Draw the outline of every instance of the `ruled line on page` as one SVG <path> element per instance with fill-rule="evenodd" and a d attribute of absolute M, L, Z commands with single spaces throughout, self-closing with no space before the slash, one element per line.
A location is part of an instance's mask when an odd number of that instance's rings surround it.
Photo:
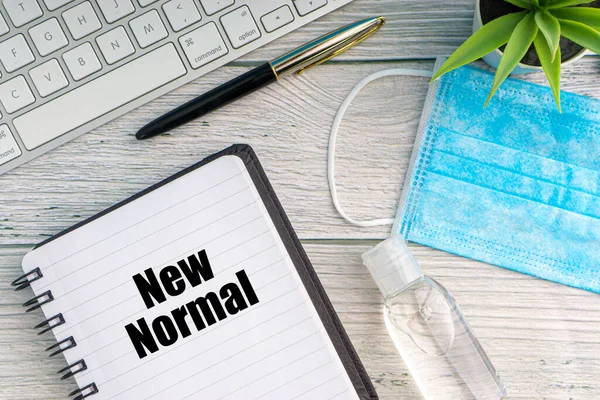
<path fill-rule="evenodd" d="M 322 386 L 339 378 L 342 374 L 340 373 L 334 377 L 311 388 L 290 399 L 291 400 L 297 399 L 298 398 Z"/>
<path fill-rule="evenodd" d="M 157 213 L 151 215 L 129 226 L 106 237 L 101 240 L 90 245 L 80 250 L 50 264 L 39 270 L 43 271 L 65 260 L 109 239 L 129 229 L 142 223 L 187 201 L 202 194 L 215 188 L 243 174 L 243 171 L 208 188 L 166 208 Z"/>
<path fill-rule="evenodd" d="M 258 396 L 252 399 L 255 400 L 262 398 L 288 385 L 289 384 L 294 382 L 316 371 L 321 368 L 333 363 L 333 360 L 329 360 L 329 361 L 310 370 L 281 385 L 276 387 L 269 391 Z M 288 365 L 290 365 L 303 359 L 313 354 L 326 348 L 326 346 L 324 346 L 307 355 L 301 358 Z M 216 400 L 219 400 L 232 394 L 242 389 L 240 388 L 221 397 Z M 261 379 L 270 376 L 267 374 L 260 378 Z"/>
<path fill-rule="evenodd" d="M 214 206 L 218 206 L 223 201 L 233 197 L 250 188 L 247 187 L 231 195 L 196 212 L 189 214 L 182 218 L 135 241 L 130 243 L 107 254 L 102 257 L 82 266 L 81 268 L 76 269 L 65 275 L 59 278 L 49 282 L 44 285 L 39 287 L 37 291 L 41 291 L 52 284 L 62 280 L 69 276 L 113 255 L 132 246 L 139 242 L 152 236 L 189 218 Z M 207 224 L 199 229 L 203 229 L 251 205 L 256 203 L 252 202 L 235 211 Z M 173 241 L 176 241 L 183 237 L 185 237 L 190 234 L 186 234 Z M 190 233 L 197 232 L 194 231 Z"/>
<path fill-rule="evenodd" d="M 178 385 L 196 376 L 202 372 L 239 355 L 250 348 L 246 348 L 246 349 L 222 360 L 217 363 L 210 366 L 178 382 L 167 388 L 155 393 L 147 399 L 149 399 L 163 392 L 173 386 Z M 270 357 L 302 342 L 312 337 L 321 333 L 321 331 L 317 331 L 290 344 L 250 364 L 250 366 L 254 365 Z M 262 343 L 279 335 L 286 332 L 307 321 L 314 318 L 314 314 L 307 318 L 273 335 L 268 337 L 257 343 L 255 345 Z M 180 400 L 186 399 L 190 397 L 211 385 L 209 384 L 185 397 Z M 228 378 L 245 369 L 247 367 L 244 367 L 226 376 L 221 380 Z"/>
<path fill-rule="evenodd" d="M 251 327 L 228 339 L 216 344 L 216 345 L 197 354 L 195 357 L 200 355 L 232 340 L 257 328 L 260 328 L 262 324 L 266 323 L 275 319 L 305 304 L 305 302 L 303 301 L 263 321 L 261 321 Z M 168 354 L 172 351 L 190 344 L 210 332 L 204 332 L 187 342 L 176 345 L 165 352 L 153 358 L 143 362 L 139 365 L 103 382 L 98 383 L 99 387 L 120 377 L 129 373 L 142 366 L 152 362 Z M 267 304 L 288 294 L 297 289 L 295 288 L 266 303 Z M 221 327 L 226 325 L 236 320 L 230 320 L 223 323 Z M 249 314 L 248 312 L 238 318 L 238 320 Z"/>
<path fill-rule="evenodd" d="M 117 342 L 127 338 L 127 336 L 122 336 L 114 341 L 85 355 L 81 356 L 82 360 L 101 350 Z M 286 292 L 279 296 L 265 303 L 254 306 L 253 311 L 258 309 L 269 303 L 286 295 L 298 289 L 298 287 L 296 287 Z M 256 289 L 258 290 L 263 289 L 268 286 L 277 282 L 286 277 L 290 275 L 288 274 L 266 284 Z M 229 320 L 220 325 L 223 326 L 230 322 L 235 320 L 234 318 L 233 320 Z M 198 338 L 205 334 L 209 332 L 208 330 L 197 337 Z M 138 313 L 131 315 L 127 318 L 131 318 Z M 245 315 L 251 314 L 249 313 L 243 314 Z M 117 322 L 121 322 L 126 319 Z M 83 377 L 83 374 L 79 375 Z M 189 341 L 197 340 L 195 339 Z"/>
<path fill-rule="evenodd" d="M 333 396 L 328 398 L 327 400 L 331 400 L 336 398 L 342 395 L 342 394 L 346 394 L 348 391 L 348 389 L 346 389 L 338 393 Z"/>
<path fill-rule="evenodd" d="M 146 399 L 149 399 L 199 374 L 221 363 L 239 355 L 248 349 L 247 347 L 246 349 L 221 360 L 217 363 L 209 366 L 199 371 L 188 377 L 178 381 L 160 391 L 156 392 L 151 396 Z M 314 314 L 310 316 L 270 336 L 269 336 L 254 344 L 255 345 L 262 343 L 303 323 L 313 318 Z M 152 376 L 145 380 L 127 388 L 127 389 L 107 398 L 107 400 L 114 398 L 142 384 L 154 379 L 165 371 L 161 371 L 160 373 Z M 178 363 L 178 367 L 197 357 L 197 354 Z M 219 346 L 216 345 L 205 351 L 211 350 Z M 309 337 L 306 337 L 300 340 L 305 340 Z M 317 333 L 317 332 L 311 335 L 311 336 Z"/>
<path fill-rule="evenodd" d="M 110 289 L 82 302 L 75 306 L 62 312 L 63 316 L 64 316 L 71 311 L 76 309 L 86 304 L 91 301 L 101 297 L 122 286 L 133 281 L 132 280 L 128 280 L 116 286 L 115 286 Z M 66 331 L 114 307 L 139 296 L 139 293 L 134 293 L 132 296 L 117 304 L 113 305 L 109 308 L 92 315 L 84 320 L 80 320 L 77 324 L 65 326 L 61 331 L 60 329 L 55 333 L 58 335 L 65 331 Z M 212 257 L 213 260 L 234 250 L 260 237 L 266 233 L 270 232 L 270 230 L 261 233 L 235 246 Z M 224 272 L 263 253 L 276 247 L 276 243 L 224 269 L 219 272 Z M 190 253 L 191 249 L 187 251 L 173 258 L 174 259 L 178 259 Z M 279 262 L 285 260 L 284 256 Z M 198 247 L 203 247 L 208 242 Z M 272 263 L 268 266 L 274 265 Z M 194 249 L 196 249 L 196 245 Z"/>
<path fill-rule="evenodd" d="M 327 347 L 325 345 L 309 353 L 304 355 L 289 363 L 279 368 L 282 369 L 288 367 L 316 353 L 321 351 Z M 260 360 L 256 362 L 251 364 L 250 364 L 239 370 L 231 375 L 222 378 L 212 383 L 193 393 L 194 394 L 199 392 L 240 372 L 264 360 Z M 332 363 L 332 359 L 326 363 L 314 368 L 308 372 L 302 374 L 291 381 L 284 384 L 271 391 L 271 392 L 285 386 L 287 384 L 297 380 L 318 369 L 328 364 Z M 222 399 L 244 388 L 242 385 L 241 387 L 218 398 L 217 400 Z M 261 380 L 269 376 L 272 372 L 272 370 L 254 380 L 253 383 Z"/>

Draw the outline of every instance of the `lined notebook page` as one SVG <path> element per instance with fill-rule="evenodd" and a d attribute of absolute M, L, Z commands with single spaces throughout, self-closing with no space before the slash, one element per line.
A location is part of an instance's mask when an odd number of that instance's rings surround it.
<path fill-rule="evenodd" d="M 82 227 L 48 243 L 28 254 L 22 263 L 25 271 L 40 267 L 45 277 L 31 284 L 37 295 L 51 289 L 55 300 L 42 307 L 47 318 L 62 312 L 66 323 L 53 329 L 57 341 L 73 336 L 78 346 L 63 353 L 70 365 L 83 358 L 89 369 L 74 375 L 80 388 L 94 381 L 99 391 L 93 399 L 337 399 L 359 399 L 348 376 L 257 191 L 242 161 L 236 156 L 225 156 L 189 173 Z M 161 316 L 173 317 L 173 311 L 210 292 L 219 294 L 227 283 L 235 283 L 241 288 L 240 270 L 244 273 L 259 302 L 250 305 L 251 290 L 243 292 L 247 307 L 199 331 L 190 314 L 183 316 L 190 334 L 186 337 L 177 329 L 177 339 L 169 346 L 158 345 L 158 350 L 140 358 L 125 327 L 143 318 L 152 330 L 154 321 Z M 214 276 L 193 287 L 184 275 L 185 290 L 177 296 L 165 295 L 167 300 L 148 308 L 132 277 L 151 268 L 157 278 L 164 267 L 171 266 L 204 250 Z M 241 307 L 238 301 L 228 305 Z"/>

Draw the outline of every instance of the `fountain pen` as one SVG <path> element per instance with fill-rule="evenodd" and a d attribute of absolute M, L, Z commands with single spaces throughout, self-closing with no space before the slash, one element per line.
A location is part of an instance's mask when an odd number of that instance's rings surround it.
<path fill-rule="evenodd" d="M 334 57 L 367 38 L 384 25 L 385 19 L 380 17 L 362 20 L 340 28 L 314 40 L 284 55 L 266 63 L 182 105 L 149 123 L 139 130 L 136 134 L 136 138 L 142 140 L 164 133 L 232 102 L 286 76 L 294 73 L 299 74 Z"/>

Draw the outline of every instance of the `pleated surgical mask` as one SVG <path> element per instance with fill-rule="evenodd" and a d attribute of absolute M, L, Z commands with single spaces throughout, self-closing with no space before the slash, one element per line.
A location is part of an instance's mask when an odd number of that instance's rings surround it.
<path fill-rule="evenodd" d="M 333 125 L 329 148 L 328 175 L 333 202 L 340 214 L 350 222 L 360 226 L 393 224 L 392 234 L 398 233 L 411 241 L 568 285 L 600 293 L 600 101 L 567 92 L 562 92 L 563 113 L 558 112 L 549 88 L 509 78 L 501 87 L 486 109 L 482 107 L 494 77 L 491 73 L 467 66 L 444 75 L 430 86 L 396 218 L 371 221 L 356 221 L 346 215 L 337 201 L 334 177 L 334 157 L 337 128 L 348 105 L 362 87 L 378 77 L 392 75 L 429 75 L 426 71 L 398 70 L 384 71 L 362 81 L 343 104 Z"/>

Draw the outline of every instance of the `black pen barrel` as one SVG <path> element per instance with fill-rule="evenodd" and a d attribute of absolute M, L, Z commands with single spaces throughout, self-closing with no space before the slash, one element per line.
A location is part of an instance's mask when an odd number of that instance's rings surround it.
<path fill-rule="evenodd" d="M 208 92 L 178 107 L 170 112 L 148 124 L 139 130 L 136 134 L 136 139 L 146 139 L 166 132 L 228 104 L 257 90 L 276 80 L 277 76 L 268 62 L 256 68 L 255 68 L 228 82 L 215 88 Z"/>

